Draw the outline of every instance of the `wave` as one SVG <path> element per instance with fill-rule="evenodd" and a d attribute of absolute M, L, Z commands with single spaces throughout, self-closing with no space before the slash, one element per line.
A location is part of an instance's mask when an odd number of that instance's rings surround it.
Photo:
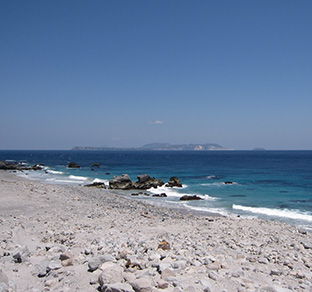
<path fill-rule="evenodd" d="M 107 187 L 109 184 L 109 180 L 105 179 L 102 179 L 96 178 L 91 182 L 94 183 L 104 183 Z"/>
<path fill-rule="evenodd" d="M 235 210 L 239 210 L 253 213 L 271 216 L 287 218 L 297 220 L 311 221 L 312 223 L 312 214 L 307 212 L 302 212 L 298 210 L 280 209 L 271 208 L 259 207 L 252 207 L 237 205 L 233 204 L 232 208 Z"/>
<path fill-rule="evenodd" d="M 81 180 L 86 181 L 84 180 L 89 180 L 89 178 L 88 177 L 80 176 L 70 175 L 69 178 L 73 180 Z"/>
<path fill-rule="evenodd" d="M 149 192 L 153 194 L 167 193 L 166 194 L 167 196 L 176 197 L 180 197 L 184 195 L 177 191 L 178 188 L 170 188 L 163 186 L 160 187 L 148 189 Z"/>
<path fill-rule="evenodd" d="M 191 209 L 197 211 L 211 213 L 219 214 L 227 217 L 231 215 L 231 213 L 229 213 L 229 211 L 224 208 L 212 208 L 204 207 L 192 206 L 185 203 L 183 204 L 186 208 Z"/>
<path fill-rule="evenodd" d="M 60 171 L 50 170 L 48 168 L 47 172 L 53 174 L 65 174 L 65 173 Z"/>
<path fill-rule="evenodd" d="M 200 185 L 203 186 L 208 186 L 219 187 L 227 185 L 226 186 L 238 185 L 238 183 L 236 182 L 229 183 L 221 182 L 215 182 L 211 183 L 204 183 Z"/>
<path fill-rule="evenodd" d="M 170 197 L 179 197 L 179 198 L 183 196 L 191 196 L 196 195 L 200 197 L 201 199 L 209 201 L 214 201 L 219 199 L 220 198 L 209 196 L 211 195 L 205 194 L 204 195 L 193 193 L 179 192 L 178 190 L 184 189 L 182 188 L 170 188 L 163 186 L 162 187 L 154 188 L 147 190 L 153 194 L 166 193 L 167 196 Z"/>

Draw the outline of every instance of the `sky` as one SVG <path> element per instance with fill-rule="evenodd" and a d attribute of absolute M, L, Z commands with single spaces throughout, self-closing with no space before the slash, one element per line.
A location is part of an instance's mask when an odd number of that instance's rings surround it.
<path fill-rule="evenodd" d="M 70 149 L 75 146 L 140 147 L 147 143 L 164 142 L 175 144 L 196 143 L 216 143 L 239 150 L 245 150 L 261 147 L 270 150 L 312 150 L 312 0 L 251 0 L 94 0 L 90 1 L 72 0 L 35 1 L 31 0 L 0 0 L 0 149 Z"/>

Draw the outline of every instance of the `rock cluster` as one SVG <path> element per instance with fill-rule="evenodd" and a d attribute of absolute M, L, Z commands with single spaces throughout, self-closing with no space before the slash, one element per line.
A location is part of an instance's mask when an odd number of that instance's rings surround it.
<path fill-rule="evenodd" d="M 0 161 L 0 170 L 17 170 L 21 171 L 26 170 L 32 170 L 36 171 L 38 170 L 42 170 L 44 166 L 43 164 L 36 164 L 32 166 L 27 167 L 18 163 L 11 163 L 4 161 Z"/>
<path fill-rule="evenodd" d="M 164 183 L 161 179 L 157 179 L 146 174 L 137 176 L 138 180 L 137 182 L 132 182 L 128 174 L 124 174 L 121 176 L 116 176 L 112 179 L 109 182 L 109 189 L 129 190 L 132 189 L 144 190 L 152 188 L 156 188 L 160 186 L 164 185 Z"/>

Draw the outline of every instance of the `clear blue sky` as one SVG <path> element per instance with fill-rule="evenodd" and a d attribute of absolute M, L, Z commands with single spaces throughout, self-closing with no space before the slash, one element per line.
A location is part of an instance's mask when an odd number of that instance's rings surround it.
<path fill-rule="evenodd" d="M 210 0 L 139 0 L 47 1 L 1 0 L 0 8 L 0 149 L 69 149 L 73 146 L 139 146 L 153 142 L 186 143 L 216 143 L 237 149 L 251 149 L 255 147 L 263 147 L 267 149 L 312 149 L 312 0 L 260 0 L 256 1 Z"/>

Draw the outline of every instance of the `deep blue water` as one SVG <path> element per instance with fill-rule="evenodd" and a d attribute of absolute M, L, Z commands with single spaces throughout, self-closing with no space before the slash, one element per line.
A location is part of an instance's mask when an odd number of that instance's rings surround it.
<path fill-rule="evenodd" d="M 150 192 L 154 193 L 167 192 L 168 198 L 155 198 L 143 196 L 141 198 L 160 203 L 171 204 L 176 207 L 181 205 L 191 208 L 205 211 L 218 212 L 222 214 L 248 216 L 279 220 L 307 227 L 312 229 L 312 151 L 180 151 L 21 151 L 0 151 L 0 160 L 8 160 L 21 161 L 31 164 L 42 163 L 48 167 L 45 171 L 24 173 L 25 176 L 34 179 L 39 179 L 49 183 L 82 184 L 91 182 L 95 179 L 103 180 L 107 183 L 113 176 L 128 173 L 133 181 L 138 175 L 147 174 L 168 181 L 171 176 L 176 176 L 180 178 L 184 187 L 180 189 L 169 189 L 164 187 Z M 180 197 L 185 194 L 202 196 L 205 200 L 185 203 L 179 201 Z M 75 161 L 81 165 L 81 169 L 70 169 L 66 167 L 70 161 Z M 100 163 L 100 168 L 92 167 L 95 162 Z M 131 191 L 122 193 L 131 197 Z M 234 184 L 223 184 L 229 180 Z"/>

